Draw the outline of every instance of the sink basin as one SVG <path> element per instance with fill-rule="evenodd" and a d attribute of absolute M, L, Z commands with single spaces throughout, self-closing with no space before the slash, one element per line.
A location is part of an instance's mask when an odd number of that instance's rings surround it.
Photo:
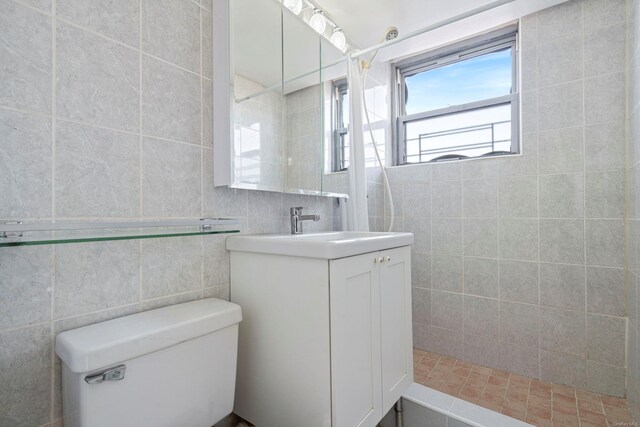
<path fill-rule="evenodd" d="M 413 244 L 414 238 L 412 233 L 378 232 L 327 232 L 325 233 L 318 233 L 295 235 L 259 235 L 233 236 L 226 239 L 226 246 L 228 250 L 315 258 L 335 259 Z"/>

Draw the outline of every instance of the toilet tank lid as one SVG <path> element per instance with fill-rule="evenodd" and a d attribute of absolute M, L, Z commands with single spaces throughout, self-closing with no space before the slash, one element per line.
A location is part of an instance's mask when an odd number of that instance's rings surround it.
<path fill-rule="evenodd" d="M 230 302 L 212 298 L 164 307 L 91 325 L 61 333 L 56 338 L 55 348 L 58 355 L 71 371 L 78 373 L 84 373 L 107 367 L 205 335 L 238 323 L 242 320 L 241 307 Z"/>

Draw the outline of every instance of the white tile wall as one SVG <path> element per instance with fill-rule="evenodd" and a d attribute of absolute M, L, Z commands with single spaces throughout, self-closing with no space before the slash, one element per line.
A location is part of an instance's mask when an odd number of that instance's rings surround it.
<path fill-rule="evenodd" d="M 628 225 L 629 332 L 628 387 L 631 402 L 638 402 L 636 287 L 638 273 L 635 196 L 640 151 L 638 75 L 638 0 L 628 0 L 629 24 L 625 30 L 625 0 L 574 0 L 525 19 L 522 28 L 523 156 L 512 158 L 390 169 L 396 205 L 396 228 L 414 232 L 414 332 L 417 346 L 615 395 L 623 395 L 625 314 L 620 176 L 624 163 L 624 31 L 628 31 L 629 162 Z M 0 166 L 0 219 L 191 217 L 223 215 L 241 217 L 243 232 L 285 232 L 287 207 L 301 203 L 324 218 L 315 229 L 331 229 L 334 212 L 329 201 L 306 197 L 217 189 L 212 186 L 211 77 L 215 67 L 209 58 L 211 1 L 164 2 L 0 0 L 0 50 L 8 65 L 0 68 Z M 222 238 L 204 238 L 160 244 L 99 244 L 0 250 L 0 265 L 6 273 L 0 283 L 1 425 L 47 425 L 60 417 L 59 374 L 50 339 L 58 331 L 142 310 L 208 296 L 228 297 L 228 272 Z M 384 225 L 382 186 L 376 170 L 369 175 L 369 206 L 374 230 Z M 184 243 L 199 261 L 177 259 L 163 262 Z M 474 221 L 485 221 L 494 232 L 474 235 Z M 487 192 L 489 199 L 471 197 L 471 189 Z M 101 175 L 95 189 L 88 174 Z M 563 298 L 546 298 L 548 290 Z M 480 330 L 483 343 L 473 339 Z M 89 161 L 96 166 L 83 171 Z"/>
<path fill-rule="evenodd" d="M 322 187 L 323 163 L 322 125 L 319 107 L 322 101 L 322 95 L 320 87 L 316 85 L 287 94 L 283 99 L 284 117 L 286 129 L 285 147 L 284 154 L 286 165 L 284 187 L 290 191 L 297 189 L 303 189 L 320 191 Z"/>
<path fill-rule="evenodd" d="M 308 229 L 331 230 L 334 213 L 329 199 L 213 188 L 212 112 L 211 1 L 158 1 L 0 0 L 0 220 L 111 219 L 239 217 L 242 232 L 288 232 L 288 206 L 301 205 L 322 217 Z M 199 237 L 0 249 L 0 426 L 59 426 L 61 414 L 60 364 L 53 350 L 53 336 L 62 331 L 140 311 L 205 297 L 229 298 L 228 256 L 224 247 L 224 236 Z"/>
<path fill-rule="evenodd" d="M 625 0 L 573 0 L 522 19 L 521 31 L 523 155 L 515 157 L 393 168 L 391 174 L 397 210 L 404 223 L 404 230 L 416 232 L 413 259 L 421 263 L 412 278 L 419 309 L 414 315 L 414 342 L 418 347 L 523 374 L 615 395 L 624 395 L 625 344 L 626 322 L 624 276 L 624 202 Z M 419 218 L 411 217 L 406 209 L 423 197 L 430 197 L 429 209 Z"/>
<path fill-rule="evenodd" d="M 627 62 L 626 66 L 628 84 L 626 89 L 627 101 L 626 110 L 628 143 L 627 148 L 626 193 L 626 275 L 626 305 L 628 312 L 627 351 L 627 394 L 630 410 L 636 419 L 640 419 L 640 346 L 638 316 L 638 278 L 640 274 L 639 251 L 640 240 L 639 215 L 638 203 L 640 203 L 640 175 L 640 92 L 638 91 L 640 78 L 640 0 L 627 0 L 626 4 L 627 8 L 627 47 L 626 54 Z M 615 310 L 619 305 L 619 301 L 604 293 L 599 288 L 597 302 L 604 305 L 611 310 Z M 594 376 L 601 375 L 594 367 Z M 605 277 L 602 282 L 609 281 L 610 277 Z"/>

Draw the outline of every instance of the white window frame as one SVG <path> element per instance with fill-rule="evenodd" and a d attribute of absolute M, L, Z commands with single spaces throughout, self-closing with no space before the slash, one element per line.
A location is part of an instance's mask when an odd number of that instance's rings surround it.
<path fill-rule="evenodd" d="M 393 80 L 394 99 L 395 125 L 393 130 L 394 156 L 394 165 L 416 164 L 437 162 L 445 160 L 459 160 L 492 156 L 515 155 L 521 153 L 520 140 L 519 71 L 519 64 L 518 29 L 516 24 L 511 26 L 430 52 L 402 60 L 394 65 Z M 454 106 L 407 115 L 405 111 L 405 100 L 406 92 L 405 78 L 423 72 L 466 60 L 503 49 L 512 47 L 512 89 L 510 94 L 502 96 Z M 405 132 L 406 124 L 415 121 L 436 117 L 449 115 L 507 104 L 511 104 L 511 150 L 507 152 L 496 152 L 483 155 L 466 157 L 457 155 L 447 156 L 445 152 L 451 150 L 443 150 L 443 156 L 429 161 L 407 163 Z M 459 131 L 464 129 L 452 129 L 451 132 Z"/>
<path fill-rule="evenodd" d="M 344 141 L 345 137 L 348 133 L 348 126 L 345 126 L 342 120 L 343 114 L 343 99 L 348 90 L 348 84 L 346 78 L 332 82 L 333 105 L 332 124 L 332 172 L 340 172 L 345 171 L 349 168 L 344 166 L 345 152 L 348 148 L 344 146 Z"/>

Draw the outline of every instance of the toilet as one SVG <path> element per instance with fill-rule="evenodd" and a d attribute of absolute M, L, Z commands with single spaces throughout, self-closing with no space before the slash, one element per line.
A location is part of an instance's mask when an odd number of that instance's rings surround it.
<path fill-rule="evenodd" d="M 242 319 L 240 306 L 226 301 L 210 298 L 148 311 L 64 332 L 56 337 L 55 349 L 62 362 L 63 411 L 65 427 L 210 427 L 232 412 L 235 390 L 238 334 L 238 324 Z"/>

